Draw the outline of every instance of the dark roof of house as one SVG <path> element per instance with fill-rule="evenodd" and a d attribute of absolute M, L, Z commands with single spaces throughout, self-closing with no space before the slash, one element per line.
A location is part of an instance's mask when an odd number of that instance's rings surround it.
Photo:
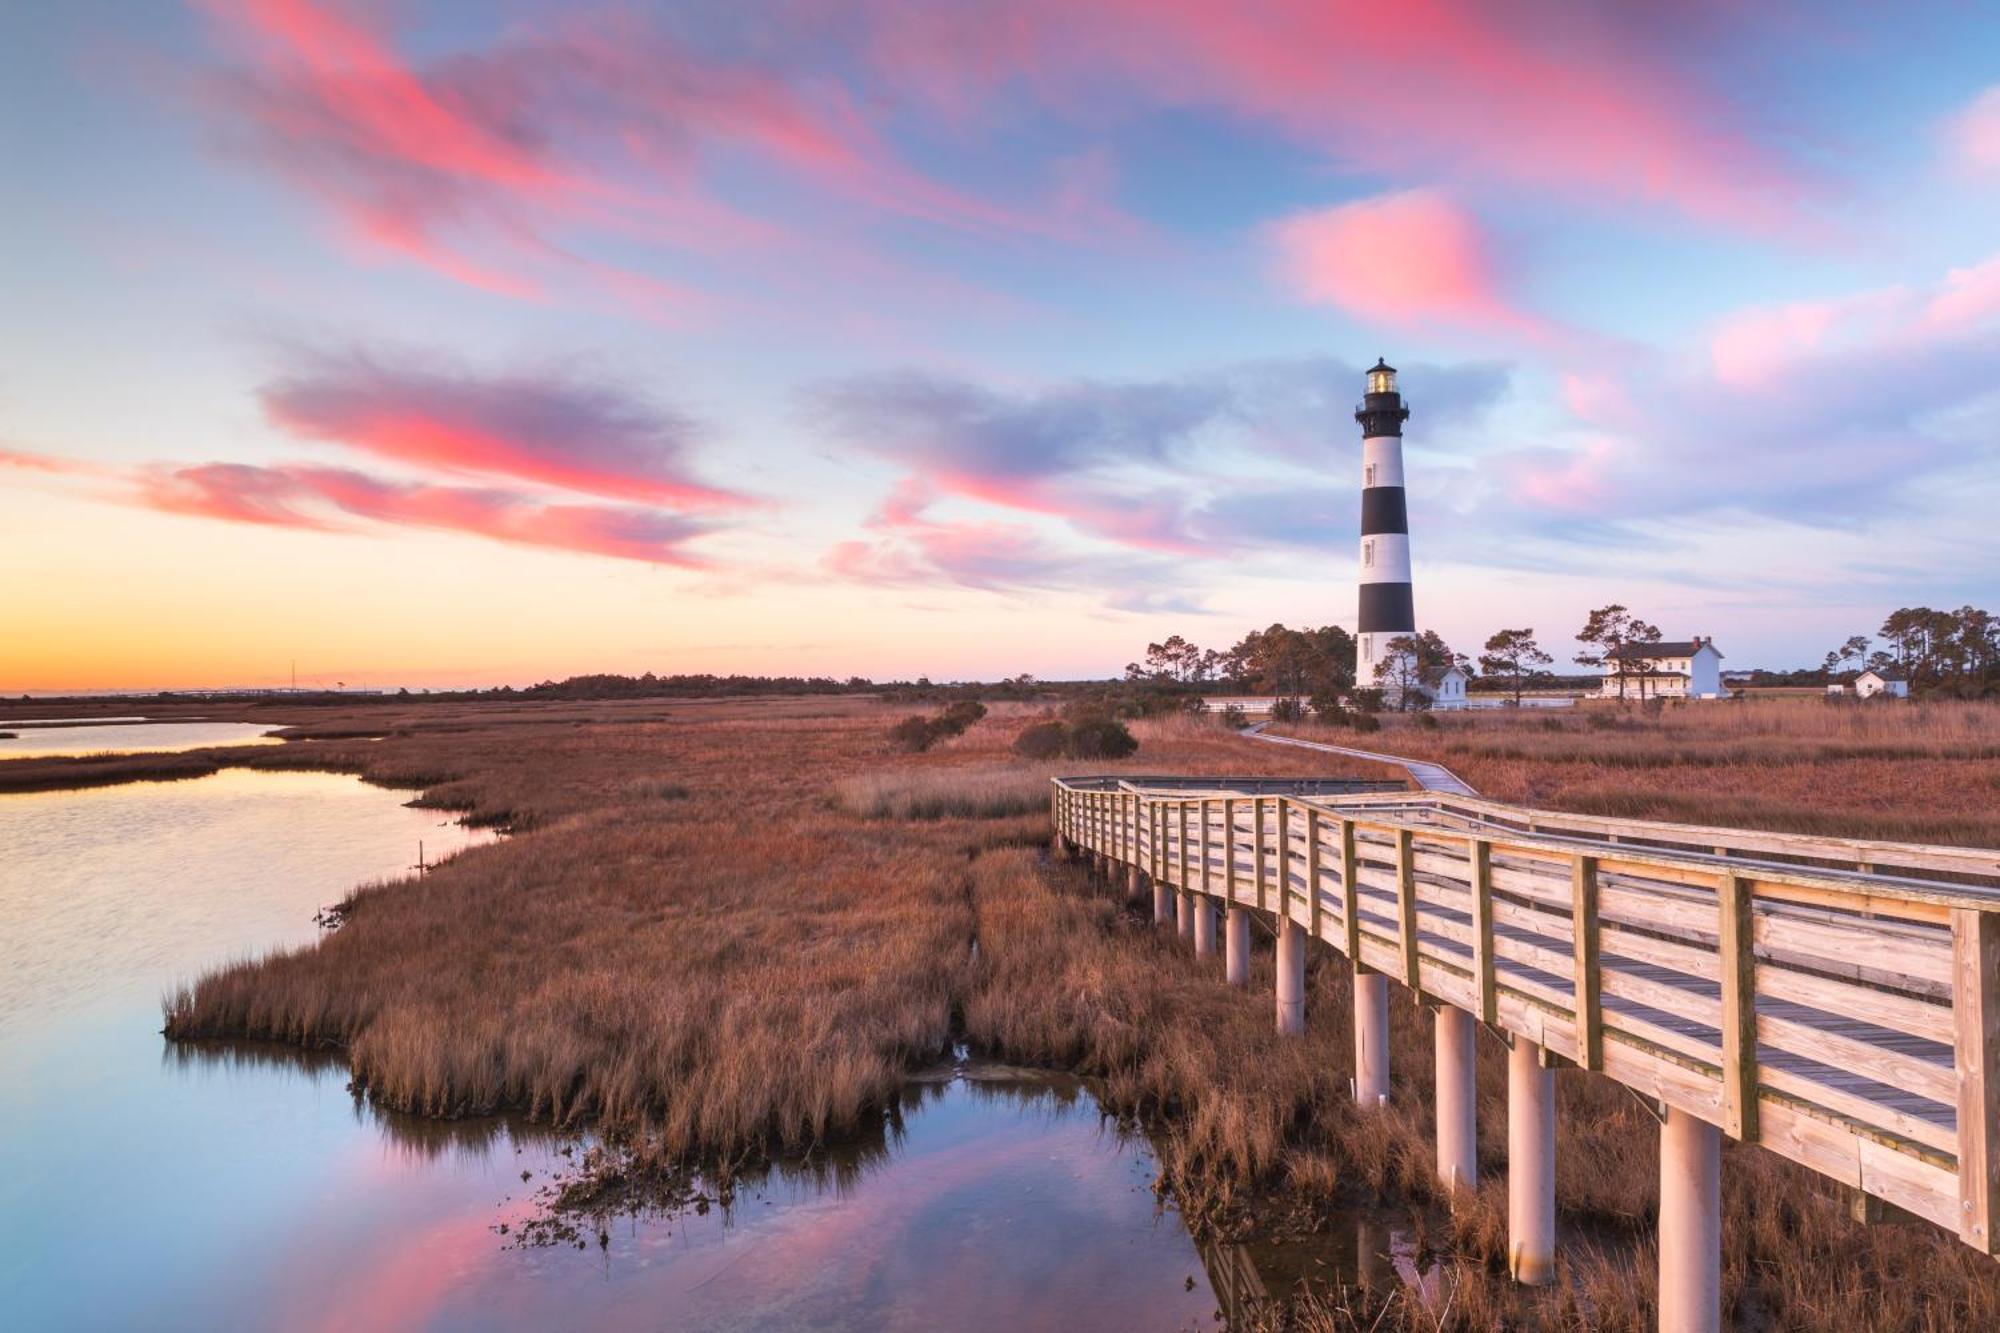
<path fill-rule="evenodd" d="M 1662 658 L 1691 656 L 1703 646 L 1713 647 L 1711 640 L 1695 640 L 1691 641 L 1663 641 L 1646 644 L 1625 644 L 1609 655 L 1614 658 L 1626 660 L 1657 660 Z"/>
<path fill-rule="evenodd" d="M 1859 674 L 1864 675 L 1873 675 L 1886 682 L 1902 681 L 1906 679 L 1906 675 L 1901 669 L 1894 667 L 1886 668 L 1871 668 Z"/>

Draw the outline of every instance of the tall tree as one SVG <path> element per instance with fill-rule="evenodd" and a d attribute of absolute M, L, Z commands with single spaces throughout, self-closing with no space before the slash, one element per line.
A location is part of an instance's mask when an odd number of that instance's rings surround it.
<path fill-rule="evenodd" d="M 1620 604 L 1611 604 L 1590 612 L 1585 625 L 1575 637 L 1585 649 L 1574 656 L 1574 661 L 1585 666 L 1605 668 L 1616 678 L 1619 697 L 1625 698 L 1627 672 L 1624 652 L 1636 622 L 1627 608 Z"/>
<path fill-rule="evenodd" d="M 1497 677 L 1509 684 L 1514 705 L 1519 706 L 1528 679 L 1545 674 L 1542 669 L 1552 664 L 1554 659 L 1539 646 L 1531 627 L 1522 629 L 1504 629 L 1497 632 L 1486 641 L 1478 664 L 1489 677 Z"/>

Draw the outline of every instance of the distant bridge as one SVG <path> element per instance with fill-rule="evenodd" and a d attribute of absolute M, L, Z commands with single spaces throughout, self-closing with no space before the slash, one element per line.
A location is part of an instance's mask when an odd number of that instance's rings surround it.
<path fill-rule="evenodd" d="M 1250 913 L 1271 917 L 1277 937 L 1277 1022 L 1284 1032 L 1303 1031 L 1305 941 L 1316 938 L 1355 962 L 1355 1096 L 1371 1106 L 1389 1094 L 1387 980 L 1437 1002 L 1437 1146 L 1440 1177 L 1464 1188 L 1476 1183 L 1474 1035 L 1482 1023 L 1509 1042 L 1509 1262 L 1517 1280 L 1537 1285 L 1554 1279 L 1555 1065 L 1565 1062 L 1609 1076 L 1655 1104 L 1661 1117 L 1660 1328 L 1670 1332 L 1719 1328 L 1721 1134 L 1760 1145 L 1853 1189 L 1858 1207 L 1897 1209 L 1938 1224 L 1993 1255 L 2000 1215 L 2000 852 L 1732 830 L 1540 812 L 1451 792 L 1384 791 L 1381 784 L 1252 779 L 1079 777 L 1053 780 L 1052 811 L 1059 850 L 1153 887 L 1156 922 L 1175 923 L 1200 954 L 1214 954 L 1221 905 L 1227 980 L 1247 984 Z"/>

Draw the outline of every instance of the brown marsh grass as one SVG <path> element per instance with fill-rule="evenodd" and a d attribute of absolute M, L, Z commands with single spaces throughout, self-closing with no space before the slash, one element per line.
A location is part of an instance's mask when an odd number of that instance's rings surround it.
<path fill-rule="evenodd" d="M 1348 1102 L 1350 974 L 1336 954 L 1312 951 L 1307 1036 L 1285 1041 L 1273 1034 L 1269 943 L 1260 934 L 1250 988 L 1238 992 L 1079 866 L 1048 861 L 1043 801 L 1029 812 L 906 818 L 932 800 L 981 812 L 1024 713 L 1003 708 L 957 741 L 921 756 L 891 754 L 882 710 L 853 700 L 580 710 L 356 708 L 303 728 L 332 738 L 244 752 L 240 763 L 352 770 L 521 831 L 414 880 L 359 891 L 342 926 L 310 948 L 220 969 L 173 997 L 167 1023 L 173 1037 L 259 1037 L 335 1054 L 380 1106 L 434 1117 L 508 1108 L 560 1125 L 593 1124 L 618 1145 L 617 1169 L 703 1159 L 754 1163 L 781 1149 L 878 1132 L 881 1112 L 907 1093 L 906 1075 L 957 1036 L 997 1055 L 1091 1074 L 1106 1110 L 1151 1128 L 1167 1191 L 1199 1236 L 1243 1238 L 1316 1231 L 1357 1204 L 1408 1209 L 1424 1246 L 1448 1258 L 1432 1298 L 1399 1289 L 1318 1293 L 1274 1315 L 1287 1328 L 1646 1328 L 1652 1318 L 1657 1124 L 1616 1084 L 1572 1070 L 1558 1076 L 1563 1281 L 1546 1293 L 1518 1290 L 1505 1278 L 1505 1064 L 1497 1042 L 1481 1039 L 1480 1192 L 1448 1210 L 1430 1168 L 1430 1018 L 1406 997 L 1391 1008 L 1395 1093 L 1387 1112 L 1359 1112 Z M 1760 1329 L 1937 1329 L 2000 1326 L 1996 1265 L 1929 1225 L 1856 1225 L 1836 1189 L 1758 1150 L 1730 1148 L 1725 1160 L 1725 1317 Z M 1452 762 L 1486 790 L 1520 799 L 1530 787 L 1566 800 L 1621 792 L 1643 801 L 1697 780 L 1669 765 L 1592 764 L 1583 749 L 1670 745 L 1715 752 L 1698 779 L 1714 800 L 1749 800 L 1764 778 L 1749 723 L 1678 719 L 1670 737 L 1564 719 L 1574 736 L 1522 719 L 1432 733 L 1395 727 L 1370 742 Z M 1330 773 L 1329 757 L 1247 743 L 1210 725 L 1178 719 L 1139 725 L 1143 746 L 1124 771 Z M 1935 730 L 1940 748 L 1980 744 L 1977 720 L 1949 720 Z M 1533 760 L 1474 753 L 1521 743 L 1520 730 L 1551 753 Z M 1922 764 L 1985 759 L 1880 760 L 1920 786 Z"/>
<path fill-rule="evenodd" d="M 1435 730 L 1404 717 L 1387 717 L 1382 732 L 1365 737 L 1308 722 L 1283 729 L 1295 734 L 1445 763 L 1488 797 L 1574 812 L 1814 834 L 2000 847 L 2000 703 L 1972 701 L 1837 703 L 1806 697 L 1674 703 L 1654 711 L 1630 705 L 1588 703 L 1574 710 L 1499 710 L 1437 715 Z"/>

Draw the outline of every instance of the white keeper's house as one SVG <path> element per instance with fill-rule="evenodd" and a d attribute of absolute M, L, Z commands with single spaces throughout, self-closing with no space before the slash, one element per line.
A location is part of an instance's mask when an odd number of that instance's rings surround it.
<path fill-rule="evenodd" d="M 1614 670 L 1603 676 L 1599 697 L 1616 698 L 1623 697 L 1633 700 L 1652 697 L 1707 699 L 1726 698 L 1720 679 L 1720 665 L 1723 657 L 1710 638 L 1697 635 L 1689 641 L 1664 641 L 1640 645 L 1627 645 L 1613 654 L 1614 661 L 1624 663 L 1623 677 Z"/>

